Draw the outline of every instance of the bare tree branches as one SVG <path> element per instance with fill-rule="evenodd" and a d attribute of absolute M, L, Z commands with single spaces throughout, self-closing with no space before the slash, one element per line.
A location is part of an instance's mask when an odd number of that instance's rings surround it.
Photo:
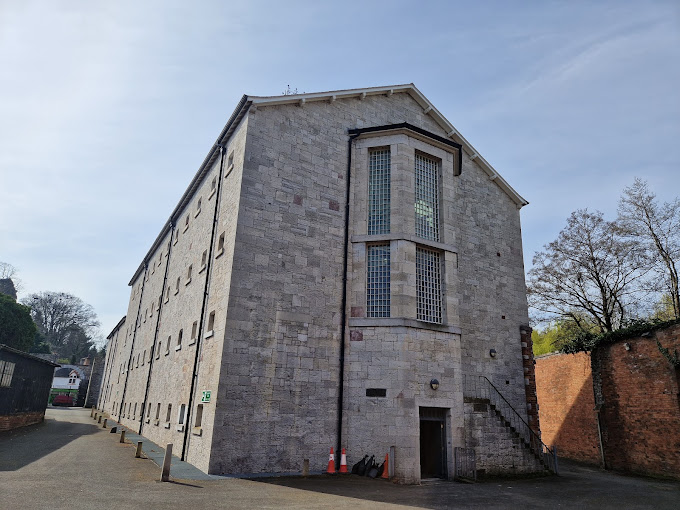
<path fill-rule="evenodd" d="M 660 286 L 670 297 L 674 318 L 680 318 L 680 294 L 678 270 L 680 263 L 680 201 L 677 197 L 674 201 L 660 204 L 656 201 L 656 195 L 650 191 L 646 181 L 636 178 L 633 185 L 625 189 L 619 203 L 617 226 L 624 237 L 641 243 L 650 255 L 652 266 L 658 276 L 656 280 Z"/>
<path fill-rule="evenodd" d="M 574 211 L 556 240 L 545 246 L 545 251 L 537 253 L 533 260 L 533 267 L 529 273 L 528 293 L 530 306 L 546 318 L 559 318 L 571 320 L 582 330 L 590 330 L 593 325 L 601 332 L 610 331 L 620 328 L 636 308 L 636 298 L 641 289 L 639 283 L 647 272 L 643 253 L 636 243 L 622 238 L 614 224 L 605 220 L 601 211 L 592 213 L 585 209 Z"/>

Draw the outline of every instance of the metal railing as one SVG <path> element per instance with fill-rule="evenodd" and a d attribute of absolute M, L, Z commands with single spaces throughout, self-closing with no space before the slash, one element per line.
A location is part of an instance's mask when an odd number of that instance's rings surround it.
<path fill-rule="evenodd" d="M 550 471 L 557 474 L 558 470 L 557 459 L 555 449 L 552 449 L 543 443 L 539 436 L 516 411 L 489 379 L 484 376 L 463 375 L 465 397 L 487 401 L 500 416 L 501 420 L 514 431 L 542 464 Z"/>

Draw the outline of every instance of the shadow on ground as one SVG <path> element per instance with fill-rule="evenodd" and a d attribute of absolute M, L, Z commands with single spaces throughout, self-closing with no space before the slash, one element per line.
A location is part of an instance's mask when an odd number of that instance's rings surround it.
<path fill-rule="evenodd" d="M 15 471 L 61 448 L 79 437 L 95 433 L 98 429 L 97 425 L 77 423 L 46 418 L 43 423 L 28 426 L 6 431 L 0 432 L 0 471 Z M 54 408 L 55 411 L 68 411 L 68 408 Z"/>

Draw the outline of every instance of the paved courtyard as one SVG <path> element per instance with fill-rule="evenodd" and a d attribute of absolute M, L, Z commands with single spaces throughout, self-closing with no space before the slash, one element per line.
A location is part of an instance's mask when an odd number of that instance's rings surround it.
<path fill-rule="evenodd" d="M 170 483 L 158 483 L 160 469 L 151 459 L 135 459 L 133 444 L 119 444 L 118 437 L 91 420 L 89 410 L 73 408 L 49 408 L 45 423 L 0 434 L 0 507 L 11 509 L 133 508 L 248 509 L 300 509 L 465 508 L 518 508 L 635 509 L 680 509 L 680 483 L 633 476 L 623 476 L 562 461 L 562 476 L 519 480 L 464 484 L 449 482 L 426 483 L 420 486 L 398 486 L 388 482 L 350 476 L 343 477 L 275 478 L 255 481 L 229 478 L 219 479 L 175 479 Z M 184 476 L 191 476 L 191 469 L 178 470 Z"/>

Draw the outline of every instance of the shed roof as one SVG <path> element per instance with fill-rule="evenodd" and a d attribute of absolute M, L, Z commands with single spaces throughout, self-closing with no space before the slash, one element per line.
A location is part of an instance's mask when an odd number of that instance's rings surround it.
<path fill-rule="evenodd" d="M 34 356 L 30 354 L 11 347 L 4 344 L 0 344 L 0 351 L 5 351 L 10 352 L 31 360 L 47 364 L 56 367 L 58 367 L 62 365 Z"/>

